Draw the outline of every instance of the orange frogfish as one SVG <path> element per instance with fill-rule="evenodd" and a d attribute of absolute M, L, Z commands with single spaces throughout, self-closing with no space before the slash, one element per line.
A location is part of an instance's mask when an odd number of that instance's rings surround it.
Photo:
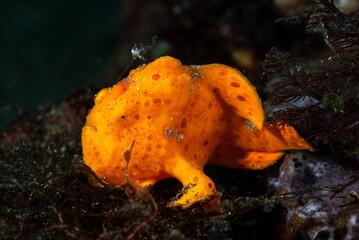
<path fill-rule="evenodd" d="M 215 184 L 203 171 L 204 165 L 210 163 L 235 168 L 263 169 L 273 164 L 284 154 L 283 150 L 292 149 L 314 149 L 289 125 L 279 126 L 265 123 L 261 101 L 255 89 L 247 79 L 237 70 L 228 66 L 217 64 L 185 66 L 177 59 L 166 56 L 131 71 L 129 76 L 112 87 L 101 90 L 95 98 L 95 104 L 88 116 L 82 131 L 82 144 L 85 163 L 101 178 L 107 183 L 120 186 L 126 182 L 126 162 L 124 158 L 124 152 L 129 149 L 134 141 L 128 168 L 128 178 L 137 185 L 147 187 L 163 179 L 176 177 L 184 186 L 190 186 L 173 205 L 187 207 L 199 200 L 205 199 L 216 192 Z"/>

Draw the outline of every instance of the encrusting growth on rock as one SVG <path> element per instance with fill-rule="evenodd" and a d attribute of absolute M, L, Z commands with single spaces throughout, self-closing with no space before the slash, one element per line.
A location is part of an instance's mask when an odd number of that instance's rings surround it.
<path fill-rule="evenodd" d="M 288 125 L 281 126 L 265 124 L 261 101 L 255 89 L 247 79 L 237 70 L 221 64 L 212 64 L 200 66 L 183 66 L 179 60 L 166 56 L 131 71 L 129 76 L 111 88 L 100 90 L 95 99 L 95 105 L 89 114 L 82 132 L 82 144 L 85 163 L 93 169 L 97 175 L 109 184 L 122 186 L 126 181 L 125 171 L 126 163 L 123 154 L 135 140 L 128 168 L 129 180 L 143 188 L 152 185 L 160 180 L 175 177 L 185 186 L 190 186 L 174 204 L 186 207 L 216 192 L 215 184 L 203 171 L 204 165 L 208 163 L 237 168 L 262 169 L 275 163 L 283 154 L 284 149 L 314 149 Z"/>

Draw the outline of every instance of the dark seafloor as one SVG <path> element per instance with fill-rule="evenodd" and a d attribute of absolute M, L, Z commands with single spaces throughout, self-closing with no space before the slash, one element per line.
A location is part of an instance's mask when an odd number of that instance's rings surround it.
<path fill-rule="evenodd" d="M 99 1 L 72 2 L 54 1 L 0 1 L 0 72 L 1 76 L 0 101 L 1 125 L 0 148 L 0 239 L 359 239 L 359 83 L 359 10 L 355 4 L 345 8 L 337 2 L 325 1 L 220 1 L 216 0 L 202 1 Z M 274 165 L 262 171 L 237 170 L 206 165 L 205 171 L 214 181 L 219 191 L 223 193 L 220 212 L 205 211 L 199 204 L 186 210 L 166 207 L 168 203 L 182 188 L 178 181 L 170 179 L 159 182 L 150 190 L 135 196 L 127 196 L 123 190 L 106 185 L 97 187 L 101 182 L 82 161 L 81 130 L 98 89 L 112 85 L 127 75 L 128 70 L 167 54 L 179 59 L 186 65 L 195 64 L 222 63 L 239 69 L 254 83 L 264 104 L 267 121 L 288 122 L 316 148 L 317 152 L 290 151 Z M 130 54 L 135 44 L 137 48 L 152 46 L 141 52 L 145 61 Z"/>

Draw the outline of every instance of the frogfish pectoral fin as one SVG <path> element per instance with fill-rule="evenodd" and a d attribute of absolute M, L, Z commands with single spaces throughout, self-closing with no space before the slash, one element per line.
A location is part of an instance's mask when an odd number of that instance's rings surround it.
<path fill-rule="evenodd" d="M 203 169 L 192 165 L 187 161 L 181 157 L 178 157 L 173 161 L 174 163 L 169 171 L 171 175 L 180 181 L 183 185 L 182 196 L 177 200 L 171 203 L 170 206 L 180 206 L 186 208 L 198 201 L 207 199 L 210 196 L 216 193 L 216 189 L 214 183 L 208 176 L 204 174 Z M 219 199 L 216 200 L 219 201 Z"/>

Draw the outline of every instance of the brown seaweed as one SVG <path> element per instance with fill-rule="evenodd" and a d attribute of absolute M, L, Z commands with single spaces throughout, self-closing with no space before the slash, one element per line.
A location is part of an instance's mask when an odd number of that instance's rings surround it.
<path fill-rule="evenodd" d="M 346 156 L 353 157 L 359 152 L 359 140 L 356 136 L 359 132 L 358 124 L 359 120 L 359 105 L 357 99 L 359 92 L 357 81 L 359 77 L 359 25 L 358 18 L 346 16 L 329 3 L 324 6 L 315 8 L 299 17 L 284 20 L 293 23 L 304 22 L 306 32 L 313 36 L 320 35 L 328 48 L 327 53 L 319 60 L 313 60 L 318 67 L 310 70 L 306 64 L 290 54 L 273 48 L 267 55 L 263 63 L 264 73 L 268 81 L 279 76 L 281 80 L 269 85 L 272 89 L 267 101 L 268 105 L 277 105 L 292 101 L 300 101 L 307 97 L 318 100 L 317 104 L 301 107 L 291 107 L 274 112 L 272 117 L 273 121 L 287 122 L 299 128 L 304 132 L 314 146 L 329 145 L 335 153 L 339 155 L 343 152 Z"/>

